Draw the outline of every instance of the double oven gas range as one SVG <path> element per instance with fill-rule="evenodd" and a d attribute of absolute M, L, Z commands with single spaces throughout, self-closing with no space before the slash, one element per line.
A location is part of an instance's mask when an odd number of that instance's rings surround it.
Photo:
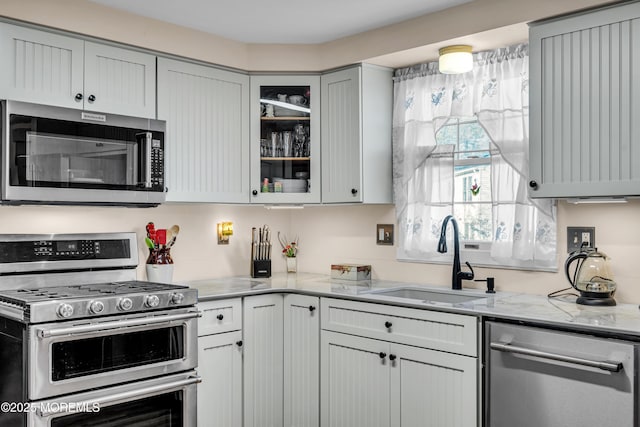
<path fill-rule="evenodd" d="M 197 291 L 184 286 L 135 281 L 138 258 L 135 233 L 109 233 L 105 234 L 33 235 L 0 235 L 0 427 L 60 427 L 64 426 L 121 427 L 196 427 L 196 385 L 200 380 L 194 369 L 197 365 Z"/>

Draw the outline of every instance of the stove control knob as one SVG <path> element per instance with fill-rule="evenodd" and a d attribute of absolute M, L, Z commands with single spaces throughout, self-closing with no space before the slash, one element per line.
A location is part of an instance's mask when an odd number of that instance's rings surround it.
<path fill-rule="evenodd" d="M 57 315 L 63 318 L 68 318 L 72 316 L 74 312 L 74 310 L 72 306 L 68 304 L 64 303 L 60 305 L 59 305 L 57 309 Z"/>
<path fill-rule="evenodd" d="M 121 299 L 120 299 L 118 303 L 118 309 L 122 311 L 126 311 L 130 310 L 133 306 L 133 303 L 131 299 L 126 297 Z"/>
<path fill-rule="evenodd" d="M 89 311 L 93 314 L 99 314 L 103 312 L 105 308 L 104 303 L 100 301 L 92 301 L 89 306 Z"/>
<path fill-rule="evenodd" d="M 171 303 L 174 304 L 178 305 L 182 303 L 184 299 L 184 294 L 180 293 L 174 293 L 171 297 Z"/>
<path fill-rule="evenodd" d="M 158 296 L 154 295 L 148 295 L 145 299 L 145 306 L 149 307 L 150 308 L 154 308 L 159 306 L 160 300 Z"/>

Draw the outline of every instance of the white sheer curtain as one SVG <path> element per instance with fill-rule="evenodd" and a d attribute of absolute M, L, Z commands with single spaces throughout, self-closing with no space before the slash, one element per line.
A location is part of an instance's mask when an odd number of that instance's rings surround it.
<path fill-rule="evenodd" d="M 474 71 L 459 75 L 442 75 L 437 70 L 437 63 L 430 63 L 396 71 L 394 90 L 394 195 L 400 236 L 398 258 L 421 260 L 438 259 L 435 255 L 442 218 L 452 213 L 453 195 L 453 146 L 436 146 L 435 133 L 452 117 L 476 117 L 491 139 L 492 147 L 491 163 L 493 234 L 490 255 L 495 264 L 514 265 L 514 260 L 529 267 L 556 268 L 556 232 L 555 203 L 550 200 L 530 200 L 527 193 L 528 173 L 528 45 L 520 45 L 502 49 L 474 54 Z"/>

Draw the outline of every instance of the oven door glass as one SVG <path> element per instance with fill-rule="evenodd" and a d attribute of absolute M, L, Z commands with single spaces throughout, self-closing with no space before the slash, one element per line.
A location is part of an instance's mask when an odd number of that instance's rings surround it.
<path fill-rule="evenodd" d="M 198 311 L 188 310 L 159 311 L 152 316 L 119 316 L 87 323 L 67 322 L 33 325 L 29 333 L 34 337 L 29 344 L 29 358 L 28 395 L 31 400 L 79 392 L 83 390 L 124 383 L 188 370 L 197 367 L 197 325 Z"/>
<path fill-rule="evenodd" d="M 106 407 L 94 412 L 75 413 L 51 419 L 51 427 L 182 427 L 184 418 L 184 390 L 177 391 Z"/>
<path fill-rule="evenodd" d="M 107 372 L 181 359 L 185 356 L 184 339 L 184 328 L 180 326 L 169 327 L 126 333 L 76 339 L 69 341 L 53 342 L 51 348 L 52 369 L 51 376 L 52 381 L 59 381 Z"/>
<path fill-rule="evenodd" d="M 151 157 L 147 131 L 113 126 L 10 114 L 10 169 L 9 178 L 12 186 L 25 187 L 68 188 L 149 191 L 156 191 L 149 178 Z M 161 132 L 151 132 L 152 138 L 160 147 L 163 136 Z"/>

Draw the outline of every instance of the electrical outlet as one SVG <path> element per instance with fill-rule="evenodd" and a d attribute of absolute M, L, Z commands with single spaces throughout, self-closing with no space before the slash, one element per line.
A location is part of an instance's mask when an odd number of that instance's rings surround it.
<path fill-rule="evenodd" d="M 595 246 L 595 227 L 567 227 L 567 252 L 571 253 L 572 252 L 579 250 L 584 246 L 592 248 L 596 247 Z"/>
<path fill-rule="evenodd" d="M 376 243 L 379 245 L 394 245 L 394 228 L 393 224 L 376 224 Z"/>

